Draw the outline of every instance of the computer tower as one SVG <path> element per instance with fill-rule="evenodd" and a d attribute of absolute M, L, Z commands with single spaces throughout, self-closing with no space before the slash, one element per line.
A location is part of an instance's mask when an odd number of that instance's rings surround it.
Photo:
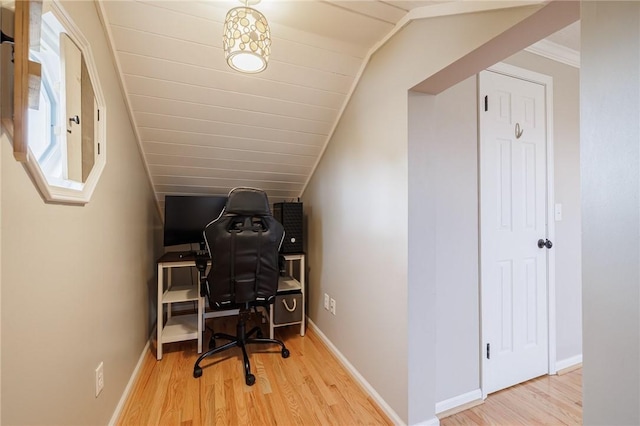
<path fill-rule="evenodd" d="M 282 202 L 280 203 L 274 203 L 274 217 L 284 226 L 285 235 L 280 252 L 284 254 L 295 253 L 303 253 L 303 203 L 299 202 Z"/>

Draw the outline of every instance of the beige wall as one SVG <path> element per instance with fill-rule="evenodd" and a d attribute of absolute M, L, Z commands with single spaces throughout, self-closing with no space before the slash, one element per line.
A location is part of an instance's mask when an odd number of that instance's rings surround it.
<path fill-rule="evenodd" d="M 434 389 L 435 361 L 430 340 L 436 325 L 421 314 L 435 309 L 435 302 L 424 296 L 430 291 L 419 292 L 421 297 L 413 297 L 411 289 L 428 289 L 435 285 L 411 270 L 421 262 L 421 254 L 431 242 L 421 242 L 420 209 L 410 213 L 409 206 L 408 91 L 414 85 L 477 47 L 532 12 L 529 7 L 509 10 L 430 19 L 412 23 L 395 36 L 373 56 L 303 196 L 307 218 L 307 251 L 309 255 L 309 315 L 314 322 L 403 420 L 410 423 L 433 420 L 435 401 L 432 394 L 424 394 L 425 385 Z M 337 315 L 333 316 L 322 308 L 322 293 L 328 293 L 337 300 Z M 408 250 L 410 232 L 419 237 L 410 260 Z"/>
<path fill-rule="evenodd" d="M 155 234 L 160 227 L 160 218 L 125 107 L 111 55 L 93 2 L 76 1 L 62 3 L 91 45 L 107 107 L 107 164 L 90 203 L 84 206 L 46 204 L 20 163 L 13 159 L 10 143 L 5 137 L 1 141 L 1 188 L 2 372 L 2 424 L 24 424 L 95 425 L 108 423 L 148 339 L 151 326 L 150 300 L 154 299 Z M 104 361 L 105 387 L 98 399 L 94 394 L 94 369 Z"/>
<path fill-rule="evenodd" d="M 437 124 L 433 139 L 427 141 L 428 156 L 434 163 L 434 209 L 433 236 L 436 247 L 435 269 L 437 310 L 436 343 L 436 397 L 439 402 L 479 389 L 480 382 L 478 261 L 477 130 L 477 85 L 475 76 L 435 96 L 435 120 Z M 579 69 L 523 51 L 508 58 L 503 62 L 553 77 L 555 200 L 563 205 L 563 220 L 555 223 L 556 229 L 554 244 L 556 259 L 556 360 L 563 361 L 582 356 L 581 245 L 579 126 Z"/>
<path fill-rule="evenodd" d="M 436 125 L 435 138 L 428 140 L 428 154 L 433 160 L 435 170 L 432 182 L 434 187 L 435 218 L 429 226 L 433 228 L 436 255 L 434 264 L 436 284 L 436 401 L 440 402 L 479 389 L 480 367 L 479 279 L 478 224 L 478 145 L 476 76 L 474 76 L 435 96 L 436 107 L 434 114 Z"/>
<path fill-rule="evenodd" d="M 581 166 L 584 354 L 583 363 L 583 421 L 585 425 L 640 425 L 640 125 L 640 2 L 585 1 L 581 4 L 581 49 Z"/>

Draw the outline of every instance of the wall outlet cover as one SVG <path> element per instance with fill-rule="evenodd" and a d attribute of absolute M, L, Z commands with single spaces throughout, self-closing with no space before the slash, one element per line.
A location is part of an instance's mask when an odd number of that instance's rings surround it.
<path fill-rule="evenodd" d="M 96 397 L 100 394 L 104 387 L 104 375 L 103 362 L 101 362 L 95 370 L 95 395 Z"/>

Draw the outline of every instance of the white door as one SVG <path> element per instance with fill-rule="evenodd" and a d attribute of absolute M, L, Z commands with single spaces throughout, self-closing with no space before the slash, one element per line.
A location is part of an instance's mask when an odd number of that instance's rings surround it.
<path fill-rule="evenodd" d="M 548 266 L 547 247 L 539 248 L 538 241 L 547 239 L 546 212 L 546 125 L 545 86 L 490 71 L 483 71 L 479 77 L 481 269 L 483 385 L 485 395 L 545 374 L 549 372 L 547 273 Z"/>
<path fill-rule="evenodd" d="M 63 98 L 65 115 L 63 118 L 66 125 L 66 133 L 64 133 L 66 140 L 66 157 L 67 161 L 66 168 L 67 175 L 63 178 L 79 182 L 83 182 L 82 175 L 82 126 L 84 122 L 81 111 L 82 54 L 80 50 L 70 37 L 65 33 L 60 33 L 60 48 L 61 74 L 65 80 L 64 83 L 65 93 Z"/>

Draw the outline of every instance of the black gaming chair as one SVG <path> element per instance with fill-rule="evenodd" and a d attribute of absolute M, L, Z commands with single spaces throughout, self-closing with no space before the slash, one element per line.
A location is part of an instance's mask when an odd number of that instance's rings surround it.
<path fill-rule="evenodd" d="M 251 374 L 249 360 L 245 346 L 249 344 L 276 344 L 280 346 L 282 358 L 288 358 L 289 352 L 282 341 L 264 338 L 258 326 L 246 333 L 246 324 L 251 314 L 251 309 L 257 306 L 266 306 L 273 303 L 277 291 L 279 272 L 279 249 L 284 236 L 283 226 L 271 215 L 266 192 L 250 188 L 235 188 L 230 193 L 225 207 L 219 217 L 207 225 L 204 231 L 204 235 L 211 263 L 210 271 L 205 275 L 206 259 L 201 259 L 197 265 L 201 273 L 201 293 L 208 298 L 211 309 L 239 309 L 236 336 L 216 332 L 211 339 L 208 351 L 200 356 L 195 363 L 193 375 L 196 379 L 202 375 L 201 361 L 209 356 L 237 346 L 241 348 L 244 360 L 245 381 L 248 386 L 255 384 L 255 376 Z M 215 339 L 224 339 L 230 342 L 215 348 Z M 254 333 L 257 337 L 251 338 Z"/>

